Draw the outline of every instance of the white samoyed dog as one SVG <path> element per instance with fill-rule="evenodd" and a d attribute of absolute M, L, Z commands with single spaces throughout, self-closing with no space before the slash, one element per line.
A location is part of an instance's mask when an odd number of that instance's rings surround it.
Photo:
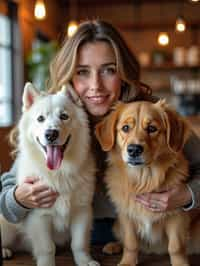
<path fill-rule="evenodd" d="M 31 83 L 26 83 L 23 95 L 23 113 L 18 125 L 19 131 L 19 139 L 17 161 L 17 184 L 22 183 L 27 176 L 34 176 L 38 177 L 51 188 L 59 193 L 59 195 L 54 205 L 50 208 L 40 208 L 31 210 L 29 214 L 24 218 L 22 222 L 16 225 L 8 223 L 2 216 L 0 220 L 2 235 L 2 244 L 4 257 L 11 255 L 11 251 L 22 250 L 28 250 L 32 252 L 36 260 L 38 266 L 55 266 L 55 244 L 64 244 L 67 240 L 71 239 L 71 247 L 76 265 L 81 266 L 95 266 L 100 265 L 90 257 L 89 251 L 90 235 L 92 221 L 92 202 L 95 185 L 95 165 L 91 151 L 90 135 L 87 116 L 78 97 L 70 86 L 62 88 L 62 90 L 55 94 L 49 94 L 42 93 L 36 90 Z"/>

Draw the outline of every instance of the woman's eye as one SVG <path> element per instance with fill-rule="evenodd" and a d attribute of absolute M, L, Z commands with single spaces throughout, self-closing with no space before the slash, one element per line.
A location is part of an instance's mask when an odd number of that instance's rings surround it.
<path fill-rule="evenodd" d="M 68 114 L 64 113 L 61 113 L 60 115 L 60 119 L 63 120 L 67 120 L 69 118 Z"/>
<path fill-rule="evenodd" d="M 113 67 L 109 67 L 102 69 L 101 73 L 104 74 L 115 74 L 116 73 L 116 69 Z"/>
<path fill-rule="evenodd" d="M 86 69 L 79 69 L 81 70 L 77 70 L 76 74 L 77 72 L 77 75 L 81 76 L 85 76 L 89 74 L 89 71 Z"/>
<path fill-rule="evenodd" d="M 148 133 L 153 133 L 157 131 L 157 128 L 155 126 L 151 125 L 149 125 L 146 130 L 147 130 Z"/>
<path fill-rule="evenodd" d="M 45 121 L 45 117 L 43 115 L 39 115 L 41 116 L 38 116 L 37 121 L 40 122 L 44 122 Z"/>
<path fill-rule="evenodd" d="M 125 125 L 122 127 L 122 131 L 126 133 L 128 133 L 130 129 L 130 126 L 129 125 Z"/>

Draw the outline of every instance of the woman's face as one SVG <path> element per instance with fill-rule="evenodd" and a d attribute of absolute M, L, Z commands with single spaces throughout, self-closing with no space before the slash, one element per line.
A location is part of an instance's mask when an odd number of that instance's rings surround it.
<path fill-rule="evenodd" d="M 85 105 L 89 113 L 94 116 L 101 116 L 107 113 L 111 106 L 115 101 L 119 99 L 121 87 L 121 81 L 119 73 L 117 71 L 116 62 L 116 58 L 112 47 L 107 43 L 102 41 L 98 41 L 93 43 L 87 43 L 81 46 L 79 49 L 77 57 L 77 61 L 74 74 L 72 79 L 73 85 L 76 91 Z"/>

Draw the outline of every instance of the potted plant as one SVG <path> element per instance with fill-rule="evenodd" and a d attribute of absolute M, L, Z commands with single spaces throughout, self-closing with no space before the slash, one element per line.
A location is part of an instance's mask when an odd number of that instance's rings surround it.
<path fill-rule="evenodd" d="M 28 78 L 37 88 L 41 90 L 45 90 L 46 86 L 46 81 L 48 80 L 49 76 L 49 65 L 56 52 L 58 48 L 58 44 L 54 41 L 49 41 L 51 42 L 39 42 L 36 46 L 32 48 L 32 50 L 28 56 L 27 60 L 28 70 Z"/>

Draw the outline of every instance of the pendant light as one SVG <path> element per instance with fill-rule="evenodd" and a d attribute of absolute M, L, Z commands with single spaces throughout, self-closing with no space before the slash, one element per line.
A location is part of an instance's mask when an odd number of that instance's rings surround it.
<path fill-rule="evenodd" d="M 163 46 L 167 46 L 169 43 L 169 36 L 167 32 L 160 32 L 158 36 L 158 39 L 157 40 L 159 45 Z"/>
<path fill-rule="evenodd" d="M 176 20 L 176 26 L 175 24 L 176 31 L 180 32 L 184 32 L 186 29 L 186 23 L 183 17 L 184 16 L 178 16 Z"/>
<path fill-rule="evenodd" d="M 179 4 L 178 9 L 178 14 L 175 24 L 175 30 L 178 32 L 184 32 L 186 29 L 186 22 L 183 16 L 184 2 L 181 1 L 177 4 Z"/>
<path fill-rule="evenodd" d="M 36 0 L 34 10 L 34 15 L 37 20 L 44 20 L 46 17 L 46 10 L 44 2 L 44 0 Z"/>
<path fill-rule="evenodd" d="M 77 30 L 78 28 L 78 24 L 75 20 L 71 20 L 68 24 L 67 33 L 68 37 L 72 37 Z"/>
<path fill-rule="evenodd" d="M 76 20 L 78 11 L 77 9 L 78 7 L 77 0 L 70 0 L 69 3 L 69 18 L 70 18 L 67 28 L 67 34 L 69 38 L 72 37 L 77 30 L 78 28 L 78 22 Z"/>
<path fill-rule="evenodd" d="M 170 40 L 169 37 L 168 33 L 164 31 L 160 31 L 157 38 L 157 41 L 160 46 L 166 46 L 168 45 Z M 162 25 L 163 13 L 163 5 L 161 2 L 160 7 L 160 25 Z"/>

